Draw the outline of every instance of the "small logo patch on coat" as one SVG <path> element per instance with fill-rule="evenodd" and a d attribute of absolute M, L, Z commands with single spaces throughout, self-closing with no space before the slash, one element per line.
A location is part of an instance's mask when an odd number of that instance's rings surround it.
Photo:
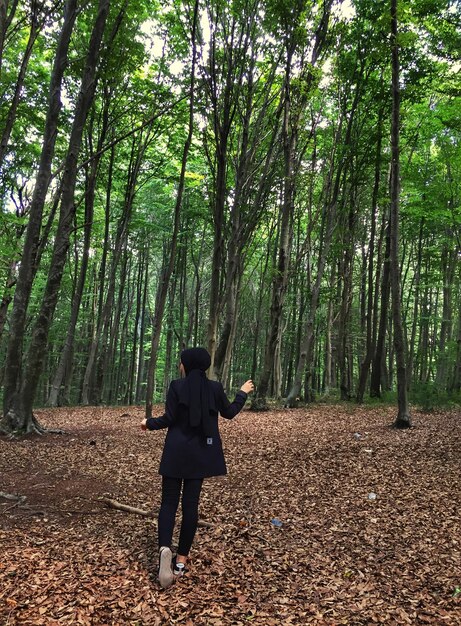
<path fill-rule="evenodd" d="M 209 437 L 207 439 L 207 445 L 212 445 L 213 443 L 213 438 Z"/>

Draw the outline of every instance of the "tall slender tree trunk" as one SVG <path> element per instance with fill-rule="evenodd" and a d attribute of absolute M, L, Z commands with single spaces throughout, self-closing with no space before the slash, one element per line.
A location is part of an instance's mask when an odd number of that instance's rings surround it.
<path fill-rule="evenodd" d="M 307 400 L 309 400 L 310 394 L 309 387 L 313 370 L 310 366 L 313 358 L 315 317 L 317 313 L 321 287 L 328 255 L 331 244 L 334 229 L 336 210 L 336 193 L 335 191 L 332 203 L 325 202 L 322 220 L 322 245 L 318 257 L 316 278 L 311 290 L 307 316 L 303 331 L 295 377 L 286 399 L 286 406 L 292 408 L 296 406 L 297 400 L 300 396 L 303 382 L 308 385 L 305 390 Z"/>
<path fill-rule="evenodd" d="M 264 290 L 264 286 L 266 282 L 269 266 L 271 254 L 271 241 L 273 237 L 273 232 L 270 232 L 268 238 L 268 242 L 266 254 L 264 258 L 264 262 L 261 269 L 261 276 L 259 286 L 257 290 L 257 305 L 255 308 L 255 315 L 253 329 L 252 363 L 251 370 L 251 379 L 254 379 L 256 375 L 258 359 L 258 347 L 260 343 L 261 325 L 263 305 L 263 300 L 265 295 Z"/>
<path fill-rule="evenodd" d="M 292 408 L 296 406 L 297 399 L 300 395 L 303 382 L 308 385 L 310 384 L 312 373 L 311 365 L 313 360 L 315 318 L 317 311 L 324 272 L 333 237 L 337 214 L 337 208 L 344 165 L 344 161 L 340 160 L 333 182 L 333 171 L 328 172 L 325 187 L 325 200 L 322 213 L 321 246 L 317 262 L 317 274 L 311 292 L 307 318 L 305 323 L 295 377 L 286 400 L 286 406 Z M 345 144 L 349 144 L 354 115 L 351 113 L 346 131 Z M 337 144 L 339 144 L 342 123 L 341 119 L 336 135 Z M 306 400 L 310 397 L 309 386 L 305 392 Z M 353 109 L 354 111 L 357 104 L 357 97 Z"/>
<path fill-rule="evenodd" d="M 173 271 L 177 246 L 182 202 L 185 183 L 186 166 L 190 147 L 192 141 L 194 125 L 194 108 L 195 72 L 197 57 L 197 45 L 196 36 L 198 13 L 198 0 L 194 4 L 193 22 L 191 31 L 192 61 L 190 80 L 189 116 L 188 127 L 188 134 L 184 145 L 174 213 L 174 223 L 170 246 L 169 258 L 162 270 L 156 297 L 155 309 L 152 330 L 151 347 L 146 394 L 146 417 L 152 416 L 152 410 L 156 368 L 163 316 L 171 275 Z"/>
<path fill-rule="evenodd" d="M 12 100 L 11 100 L 5 124 L 0 141 L 0 164 L 2 164 L 8 151 L 8 146 L 11 134 L 16 117 L 21 94 L 23 90 L 26 73 L 27 69 L 35 42 L 40 31 L 40 27 L 38 17 L 38 3 L 33 1 L 31 8 L 31 24 L 29 36 L 23 58 L 20 66 L 18 75 Z"/>
<path fill-rule="evenodd" d="M 373 331 L 375 325 L 374 304 L 375 299 L 374 290 L 374 281 L 373 276 L 374 270 L 376 234 L 376 222 L 378 206 L 378 201 L 381 177 L 382 145 L 382 138 L 383 108 L 381 108 L 379 113 L 378 126 L 378 136 L 376 148 L 374 182 L 372 198 L 371 216 L 370 239 L 368 247 L 368 261 L 366 304 L 366 339 L 365 354 L 360 366 L 360 370 L 359 379 L 357 387 L 356 399 L 359 404 L 363 402 L 369 371 L 375 350 L 375 337 Z"/>
<path fill-rule="evenodd" d="M 61 89 L 63 77 L 67 62 L 69 44 L 77 13 L 77 0 L 68 0 L 65 8 L 64 19 L 57 46 L 50 83 L 49 98 L 40 162 L 30 208 L 29 217 L 14 298 L 6 360 L 4 389 L 3 418 L 0 422 L 0 430 L 22 430 L 31 428 L 31 416 L 24 413 L 18 415 L 18 409 L 12 409 L 18 400 L 23 378 L 22 361 L 22 351 L 25 332 L 26 316 L 36 270 L 36 257 L 42 222 L 43 210 L 51 178 L 51 165 L 54 154 L 61 103 Z"/>
<path fill-rule="evenodd" d="M 453 366 L 452 377 L 450 386 L 449 390 L 453 393 L 459 393 L 461 390 L 461 316 L 460 307 L 458 307 L 458 324 L 456 338 L 456 357 Z M 459 276 L 458 281 L 458 289 L 460 284 L 460 283 Z"/>
<path fill-rule="evenodd" d="M 380 398 L 383 389 L 385 364 L 386 342 L 388 324 L 390 297 L 390 245 L 389 224 L 383 224 L 383 229 L 385 229 L 385 247 L 380 292 L 380 305 L 379 320 L 376 344 L 376 348 L 372 362 L 372 368 L 370 380 L 370 396 Z"/>
<path fill-rule="evenodd" d="M 64 171 L 59 219 L 48 276 L 41 308 L 33 329 L 31 342 L 27 355 L 25 374 L 20 394 L 20 403 L 21 411 L 28 420 L 32 420 L 36 429 L 40 431 L 41 427 L 34 418 L 32 412 L 33 403 L 46 352 L 48 332 L 52 321 L 59 293 L 59 289 L 68 252 L 71 231 L 73 227 L 76 207 L 74 196 L 77 173 L 78 156 L 80 151 L 85 123 L 94 98 L 97 80 L 96 73 L 100 54 L 102 39 L 109 9 L 110 0 L 100 0 L 96 18 L 90 39 L 85 68 L 73 121 Z"/>
<path fill-rule="evenodd" d="M 140 323 L 139 338 L 138 365 L 136 379 L 136 386 L 135 403 L 139 404 L 143 398 L 142 397 L 142 389 L 145 365 L 144 344 L 145 333 L 147 324 L 147 303 L 149 274 L 149 256 L 146 250 L 144 277 L 144 281 Z"/>
<path fill-rule="evenodd" d="M 7 12 L 8 8 L 9 0 L 0 0 L 0 77 L 1 73 L 3 56 L 4 43 L 6 34 L 7 26 Z"/>
<path fill-rule="evenodd" d="M 82 383 L 81 397 L 83 405 L 89 405 L 94 398 L 97 354 L 100 343 L 102 341 L 103 329 L 112 306 L 113 284 L 115 280 L 115 275 L 124 242 L 132 204 L 131 200 L 133 196 L 132 188 L 136 180 L 136 176 L 133 172 L 133 156 L 134 146 L 132 146 L 132 154 L 129 168 L 127 187 L 125 191 L 125 199 L 122 216 L 119 220 L 111 265 L 108 279 L 106 275 L 108 263 L 111 214 L 111 199 L 112 185 L 115 157 L 115 147 L 111 149 L 109 162 L 105 204 L 105 218 L 103 252 L 99 272 L 97 303 L 97 312 Z M 110 284 L 106 294 L 106 283 Z"/>
<path fill-rule="evenodd" d="M 418 327 L 420 307 L 421 277 L 422 256 L 423 242 L 423 231 L 424 219 L 421 219 L 419 233 L 417 252 L 416 265 L 414 272 L 414 280 L 413 295 L 414 299 L 413 308 L 413 314 L 409 348 L 408 360 L 407 383 L 408 389 L 411 389 L 411 383 L 415 376 L 414 366 L 415 367 L 416 342 Z"/>
<path fill-rule="evenodd" d="M 351 384 L 352 380 L 349 371 L 351 364 L 349 357 L 350 325 L 350 311 L 352 299 L 352 289 L 353 253 L 355 245 L 355 214 L 356 207 L 353 198 L 351 198 L 344 243 L 344 251 L 339 274 L 342 278 L 342 284 L 341 303 L 339 315 L 338 338 L 338 362 L 340 378 L 340 394 L 341 400 L 349 400 L 351 397 Z"/>
<path fill-rule="evenodd" d="M 70 366 L 71 357 L 73 352 L 73 347 L 76 327 L 87 274 L 89 255 L 90 243 L 93 221 L 94 195 L 93 181 L 90 180 L 86 194 L 85 211 L 84 237 L 82 258 L 79 275 L 75 291 L 73 297 L 69 325 L 64 345 L 55 374 L 51 383 L 48 399 L 48 405 L 53 407 L 58 406 L 59 395 L 62 383 L 66 372 Z"/>
<path fill-rule="evenodd" d="M 124 301 L 125 287 L 130 271 L 128 267 L 128 249 L 124 245 L 120 268 L 120 280 L 117 286 L 118 288 L 117 297 L 115 301 L 115 289 L 114 294 L 115 309 L 108 318 L 108 322 L 105 327 L 105 332 L 108 334 L 103 343 L 104 347 L 96 374 L 96 385 L 98 392 L 96 398 L 98 404 L 104 401 L 111 405 L 114 395 L 113 383 L 116 378 L 115 358 L 119 335 L 124 330 L 120 328 L 120 323 Z"/>
<path fill-rule="evenodd" d="M 406 375 L 406 349 L 401 307 L 400 269 L 399 258 L 399 211 L 400 177 L 399 134 L 400 115 L 399 56 L 398 31 L 397 0 L 391 0 L 391 35 L 392 57 L 392 88 L 391 163 L 390 200 L 390 253 L 393 335 L 397 374 L 398 413 L 394 425 L 398 428 L 410 428 L 411 424 Z"/>
<path fill-rule="evenodd" d="M 58 406 L 59 393 L 66 372 L 70 367 L 70 360 L 73 353 L 73 346 L 76 327 L 85 286 L 89 259 L 90 245 L 93 222 L 94 206 L 97 174 L 101 157 L 101 149 L 105 138 L 108 121 L 108 100 L 106 100 L 103 115 L 103 126 L 96 150 L 96 155 L 91 164 L 86 183 L 85 198 L 84 235 L 82 259 L 77 285 L 73 299 L 69 324 L 65 342 L 51 386 L 48 401 L 49 406 Z"/>
<path fill-rule="evenodd" d="M 133 332 L 132 335 L 132 346 L 128 377 L 128 381 L 126 399 L 127 404 L 131 405 L 133 402 L 136 379 L 138 352 L 138 340 L 140 328 L 140 323 L 142 312 L 142 302 L 144 269 L 145 259 L 145 250 L 137 252 L 140 257 L 138 262 L 136 282 L 136 305 Z"/>
<path fill-rule="evenodd" d="M 9 27 L 14 17 L 19 0 L 12 0 L 11 5 L 9 0 L 0 0 L 0 75 L 1 75 L 5 38 Z"/>
<path fill-rule="evenodd" d="M 226 358 L 229 360 L 231 355 L 233 346 L 232 337 L 235 329 L 237 308 L 238 290 L 242 272 L 241 251 L 238 245 L 236 232 L 229 241 L 229 245 L 226 284 L 226 290 L 224 298 L 226 309 L 226 313 L 223 328 L 218 346 L 215 353 L 214 366 L 215 371 L 214 376 L 217 379 L 222 381 L 224 386 L 226 386 L 228 373 L 224 374 L 224 370 Z"/>
<path fill-rule="evenodd" d="M 458 250 L 449 250 L 446 244 L 442 251 L 441 258 L 442 266 L 441 271 L 443 279 L 443 288 L 442 317 L 438 342 L 438 350 L 436 374 L 435 381 L 439 388 L 449 389 L 449 364 L 450 358 L 448 345 L 452 337 L 453 322 L 452 299 L 452 289 L 458 255 Z"/>
<path fill-rule="evenodd" d="M 7 317 L 8 308 L 10 304 L 13 299 L 12 290 L 15 285 L 17 280 L 15 275 L 16 271 L 16 262 L 12 261 L 9 266 L 6 280 L 5 285 L 4 293 L 0 302 L 0 340 L 3 334 Z"/>
<path fill-rule="evenodd" d="M 252 405 L 252 410 L 268 410 L 267 398 L 270 388 L 270 383 L 273 376 L 282 321 L 283 309 L 288 282 L 288 278 L 294 205 L 294 161 L 297 133 L 297 129 L 292 127 L 291 97 L 292 61 L 294 50 L 293 43 L 287 50 L 287 57 L 284 82 L 284 106 L 283 127 L 284 171 L 283 196 L 280 211 L 280 228 L 276 266 L 272 283 L 272 290 L 269 331 L 265 349 L 263 369 Z"/>

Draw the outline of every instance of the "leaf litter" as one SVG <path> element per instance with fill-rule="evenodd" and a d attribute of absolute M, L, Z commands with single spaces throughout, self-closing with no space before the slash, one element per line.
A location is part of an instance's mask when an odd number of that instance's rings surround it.
<path fill-rule="evenodd" d="M 157 472 L 165 433 L 143 433 L 139 427 L 144 408 L 78 408 L 41 410 L 39 420 L 50 427 L 65 429 L 66 433 L 13 441 L 0 439 L 0 494 L 14 495 L 16 499 L 0 498 L 0 624 L 160 625 L 209 626 L 256 624 L 262 626 L 313 624 L 319 626 L 393 624 L 461 624 L 461 499 L 460 494 L 461 424 L 459 412 L 413 413 L 414 429 L 402 432 L 389 427 L 394 417 L 394 407 L 317 406 L 255 414 L 246 410 L 232 422 L 222 420 L 221 427 L 229 475 L 205 481 L 199 516 L 208 524 L 199 528 L 191 554 L 190 572 L 168 590 L 161 590 L 156 582 L 156 519 L 107 508 L 103 499 L 111 498 L 126 505 L 155 513 L 159 509 L 161 479 Z"/>

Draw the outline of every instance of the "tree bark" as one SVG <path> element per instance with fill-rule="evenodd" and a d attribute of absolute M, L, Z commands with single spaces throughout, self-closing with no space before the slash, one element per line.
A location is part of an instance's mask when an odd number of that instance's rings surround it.
<path fill-rule="evenodd" d="M 122 312 L 124 299 L 125 287 L 129 275 L 128 258 L 129 254 L 126 246 L 124 245 L 120 267 L 120 279 L 117 285 L 118 290 L 114 309 L 108 318 L 108 322 L 105 327 L 105 331 L 108 335 L 104 339 L 104 349 L 101 354 L 96 378 L 96 385 L 97 393 L 95 396 L 97 405 L 103 402 L 112 405 L 117 386 L 117 379 L 115 363 L 116 350 L 119 339 L 119 335 L 123 335 L 124 329 L 121 325 Z M 114 302 L 115 300 L 115 282 L 114 284 Z M 119 355 L 124 355 L 123 349 Z M 131 300 L 127 306 L 131 307 Z"/>
<path fill-rule="evenodd" d="M 393 426 L 400 428 L 411 428 L 411 422 L 407 388 L 406 371 L 406 350 L 404 332 L 402 320 L 399 255 L 399 211 L 400 177 L 399 135 L 400 113 L 399 58 L 397 0 L 391 0 L 391 35 L 392 57 L 392 111 L 391 134 L 391 156 L 390 207 L 390 259 L 393 327 L 393 335 L 397 374 L 398 413 Z"/>
<path fill-rule="evenodd" d="M 370 380 L 370 396 L 380 398 L 383 386 L 385 363 L 386 342 L 388 323 L 390 296 L 390 247 L 389 222 L 382 227 L 385 231 L 385 247 L 380 292 L 380 301 L 381 305 L 379 315 L 379 321 L 375 353 L 372 362 L 372 368 Z"/>
<path fill-rule="evenodd" d="M 89 181 L 89 187 L 86 192 L 85 213 L 84 236 L 82 258 L 77 284 L 73 297 L 69 325 L 64 345 L 55 374 L 53 378 L 47 404 L 54 407 L 60 405 L 59 398 L 61 386 L 65 376 L 66 371 L 70 367 L 75 334 L 75 330 L 79 314 L 81 302 L 84 290 L 89 258 L 90 241 L 93 221 L 94 195 L 94 179 Z"/>
<path fill-rule="evenodd" d="M 265 349 L 264 362 L 261 377 L 251 406 L 252 410 L 268 410 L 267 396 L 269 392 L 271 379 L 273 375 L 282 321 L 283 308 L 288 282 L 288 274 L 290 255 L 292 225 L 294 206 L 294 157 L 297 135 L 297 130 L 292 124 L 291 100 L 292 60 L 294 52 L 294 47 L 292 43 L 287 50 L 287 58 L 284 81 L 284 114 L 282 135 L 284 151 L 284 173 L 283 196 L 280 211 L 280 229 L 277 258 L 277 262 L 272 283 L 272 292 L 269 331 Z"/>
<path fill-rule="evenodd" d="M 367 278 L 366 311 L 366 337 L 365 354 L 363 360 L 360 365 L 359 379 L 357 387 L 356 399 L 357 403 L 362 404 L 364 396 L 370 367 L 375 350 L 375 337 L 373 331 L 375 325 L 374 306 L 375 295 L 374 294 L 374 278 L 373 280 L 375 250 L 376 228 L 376 223 L 381 176 L 382 146 L 382 125 L 384 112 L 382 107 L 379 112 L 378 125 L 378 135 L 376 147 L 374 183 L 372 196 L 371 217 L 370 238 L 368 248 L 368 256 L 367 260 L 368 266 Z"/>
<path fill-rule="evenodd" d="M 451 342 L 453 329 L 452 289 L 458 255 L 458 251 L 449 249 L 447 244 L 445 244 L 441 256 L 441 273 L 443 280 L 442 295 L 442 318 L 438 341 L 438 351 L 435 383 L 441 389 L 448 389 L 449 385 L 449 365 L 450 357 L 447 345 Z"/>
<path fill-rule="evenodd" d="M 68 250 L 70 233 L 72 228 L 75 208 L 74 195 L 77 170 L 77 160 L 80 149 L 85 122 L 94 97 L 96 82 L 96 72 L 102 39 L 109 7 L 110 0 L 100 0 L 97 14 L 89 44 L 88 53 L 71 131 L 63 178 L 60 214 L 47 281 L 40 310 L 33 329 L 31 341 L 27 354 L 21 365 L 21 373 L 17 365 L 17 372 L 23 374 L 20 387 L 12 394 L 5 394 L 6 401 L 4 415 L 10 430 L 33 431 L 44 432 L 32 414 L 32 409 L 46 351 L 48 333 L 56 305 L 61 281 Z"/>
<path fill-rule="evenodd" d="M 452 378 L 450 386 L 450 393 L 459 393 L 461 390 L 461 314 L 458 312 L 458 325 L 456 339 L 456 356 L 455 361 L 453 365 L 453 369 Z M 458 278 L 458 288 L 460 283 Z"/>
<path fill-rule="evenodd" d="M 147 301 L 149 277 L 149 255 L 146 250 L 143 293 L 141 312 L 141 316 L 139 336 L 138 364 L 136 380 L 136 391 L 135 400 L 136 404 L 140 403 L 143 398 L 141 393 L 145 367 L 144 344 L 145 332 L 147 324 Z"/>
<path fill-rule="evenodd" d="M 43 209 L 51 178 L 51 165 L 54 154 L 58 123 L 61 106 L 61 90 L 63 75 L 66 67 L 69 43 L 77 13 L 77 0 L 67 0 L 63 24 L 58 43 L 50 82 L 49 99 L 40 161 L 29 214 L 29 218 L 14 297 L 6 359 L 3 411 L 3 419 L 0 423 L 0 428 L 8 431 L 29 428 L 29 418 L 24 415 L 15 417 L 15 411 L 7 417 L 17 400 L 22 383 L 22 350 L 25 332 L 26 315 L 36 270 L 36 256 L 42 222 Z"/>
<path fill-rule="evenodd" d="M 254 85 L 257 47 L 251 46 L 252 55 L 244 88 L 246 90 L 240 123 L 241 131 L 238 137 L 239 153 L 235 160 L 235 175 L 234 196 L 230 211 L 229 228 L 230 234 L 227 247 L 227 266 L 225 275 L 224 296 L 225 318 L 215 353 L 213 365 L 215 378 L 222 381 L 224 386 L 228 387 L 230 368 L 236 332 L 240 284 L 245 267 L 245 249 L 254 231 L 266 204 L 270 191 L 273 167 L 277 152 L 277 138 L 279 134 L 279 121 L 282 110 L 282 101 L 273 116 L 269 108 L 274 87 L 275 63 L 268 77 L 260 78 L 258 84 Z M 256 90 L 259 102 L 261 89 L 264 95 L 260 108 L 256 110 L 254 99 Z M 269 135 L 269 142 L 262 142 L 261 138 Z M 256 39 L 257 33 L 252 33 L 252 39 Z"/>
<path fill-rule="evenodd" d="M 121 218 L 118 224 L 111 266 L 108 280 L 106 275 L 108 262 L 111 215 L 111 196 L 115 157 L 115 147 L 111 149 L 109 162 L 105 204 L 105 218 L 103 252 L 99 272 L 97 306 L 92 336 L 82 383 L 81 400 L 84 405 L 89 405 L 94 397 L 95 366 L 98 348 L 102 338 L 102 333 L 108 314 L 112 307 L 113 284 L 117 265 L 119 261 L 131 209 L 130 199 L 133 195 L 129 193 L 134 176 L 133 171 L 133 158 L 134 146 L 132 146 L 131 158 L 128 170 L 128 179 L 125 192 L 125 200 Z M 106 295 L 106 280 L 110 284 Z"/>
<path fill-rule="evenodd" d="M 12 290 L 16 283 L 16 264 L 13 260 L 10 264 L 5 285 L 4 293 L 1 300 L 0 305 L 0 339 L 2 337 L 6 322 L 8 309 L 9 305 L 13 299 Z"/>
<path fill-rule="evenodd" d="M 2 135 L 0 142 L 0 165 L 2 164 L 7 153 L 9 141 L 15 120 L 22 90 L 23 90 L 25 76 L 35 42 L 40 32 L 40 26 L 38 16 L 38 3 L 33 1 L 31 4 L 31 24 L 29 36 L 22 61 L 20 66 L 13 96 L 11 101 Z M 3 8 L 0 6 L 0 16 L 3 12 Z"/>
<path fill-rule="evenodd" d="M 144 287 L 143 282 L 145 259 L 146 255 L 145 248 L 138 251 L 138 265 L 136 275 L 136 284 L 135 288 L 136 294 L 136 304 L 132 338 L 132 344 L 127 381 L 127 390 L 125 399 L 125 403 L 131 405 L 133 401 L 136 382 L 136 378 L 138 351 L 138 341 L 142 311 L 142 296 Z"/>
<path fill-rule="evenodd" d="M 421 219 L 419 233 L 417 252 L 416 267 L 414 270 L 414 283 L 413 292 L 414 296 L 413 315 L 410 340 L 408 361 L 407 384 L 408 388 L 411 389 L 411 383 L 415 376 L 414 368 L 416 347 L 416 341 L 418 326 L 420 307 L 421 274 L 423 239 L 423 231 L 424 219 Z"/>
<path fill-rule="evenodd" d="M 5 39 L 8 29 L 14 17 L 19 0 L 13 0 L 11 4 L 11 8 L 9 8 L 9 0 L 0 0 L 0 75 L 1 77 L 2 64 Z"/>
<path fill-rule="evenodd" d="M 76 327 L 85 286 L 88 266 L 93 220 L 97 173 L 101 156 L 92 159 L 86 181 L 85 202 L 84 230 L 82 259 L 77 284 L 72 303 L 70 320 L 65 342 L 51 386 L 48 402 L 49 406 L 57 406 L 59 402 L 59 394 L 66 372 L 70 368 Z M 103 127 L 98 142 L 97 150 L 98 154 L 105 138 L 108 121 L 108 102 L 106 99 L 103 116 Z"/>
<path fill-rule="evenodd" d="M 194 97 L 195 83 L 195 72 L 197 57 L 197 48 L 196 35 L 198 15 L 198 0 L 195 0 L 191 35 L 192 55 L 192 62 L 190 80 L 190 89 L 188 134 L 184 145 L 181 164 L 181 168 L 174 212 L 174 220 L 173 231 L 170 243 L 169 259 L 162 269 L 161 275 L 157 291 L 154 317 L 152 327 L 151 348 L 146 393 L 146 418 L 151 417 L 152 411 L 155 376 L 162 322 L 171 275 L 173 271 L 177 246 L 182 202 L 185 183 L 186 166 L 190 147 L 192 141 L 194 125 L 194 111 L 195 101 Z"/>
<path fill-rule="evenodd" d="M 333 167 L 329 172 L 326 180 L 325 199 L 322 213 L 321 238 L 321 245 L 317 263 L 317 273 L 314 285 L 312 286 L 307 318 L 305 323 L 299 358 L 294 379 L 286 400 L 286 407 L 294 408 L 300 395 L 303 381 L 309 386 L 311 378 L 311 368 L 314 346 L 314 328 L 322 282 L 326 264 L 332 241 L 337 214 L 337 208 L 344 168 L 346 163 L 344 159 L 340 158 L 333 183 Z M 354 115 L 358 100 L 358 95 L 356 95 L 345 134 L 344 145 L 349 145 Z M 342 125 L 342 117 L 336 134 L 337 145 L 339 145 Z M 306 388 L 306 397 L 310 396 L 309 388 Z"/>

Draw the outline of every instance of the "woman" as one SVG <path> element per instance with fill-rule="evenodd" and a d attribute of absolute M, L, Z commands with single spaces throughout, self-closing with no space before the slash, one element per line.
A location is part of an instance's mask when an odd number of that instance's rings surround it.
<path fill-rule="evenodd" d="M 164 588 L 171 586 L 175 576 L 183 575 L 197 526 L 199 498 L 204 478 L 227 474 L 218 425 L 218 412 L 225 418 L 230 419 L 237 415 L 244 406 L 247 396 L 255 388 L 251 380 L 244 383 L 231 404 L 228 399 L 220 382 L 208 380 L 205 373 L 211 363 L 210 354 L 203 348 L 190 348 L 181 353 L 180 371 L 182 378 L 172 381 L 168 391 L 164 415 L 156 418 L 149 418 L 143 421 L 142 427 L 152 431 L 168 427 L 159 472 L 162 476 L 162 499 L 158 521 L 159 543 L 159 583 Z M 182 488 L 182 519 L 177 553 L 174 564 L 172 558 L 171 545 L 176 513 Z"/>

